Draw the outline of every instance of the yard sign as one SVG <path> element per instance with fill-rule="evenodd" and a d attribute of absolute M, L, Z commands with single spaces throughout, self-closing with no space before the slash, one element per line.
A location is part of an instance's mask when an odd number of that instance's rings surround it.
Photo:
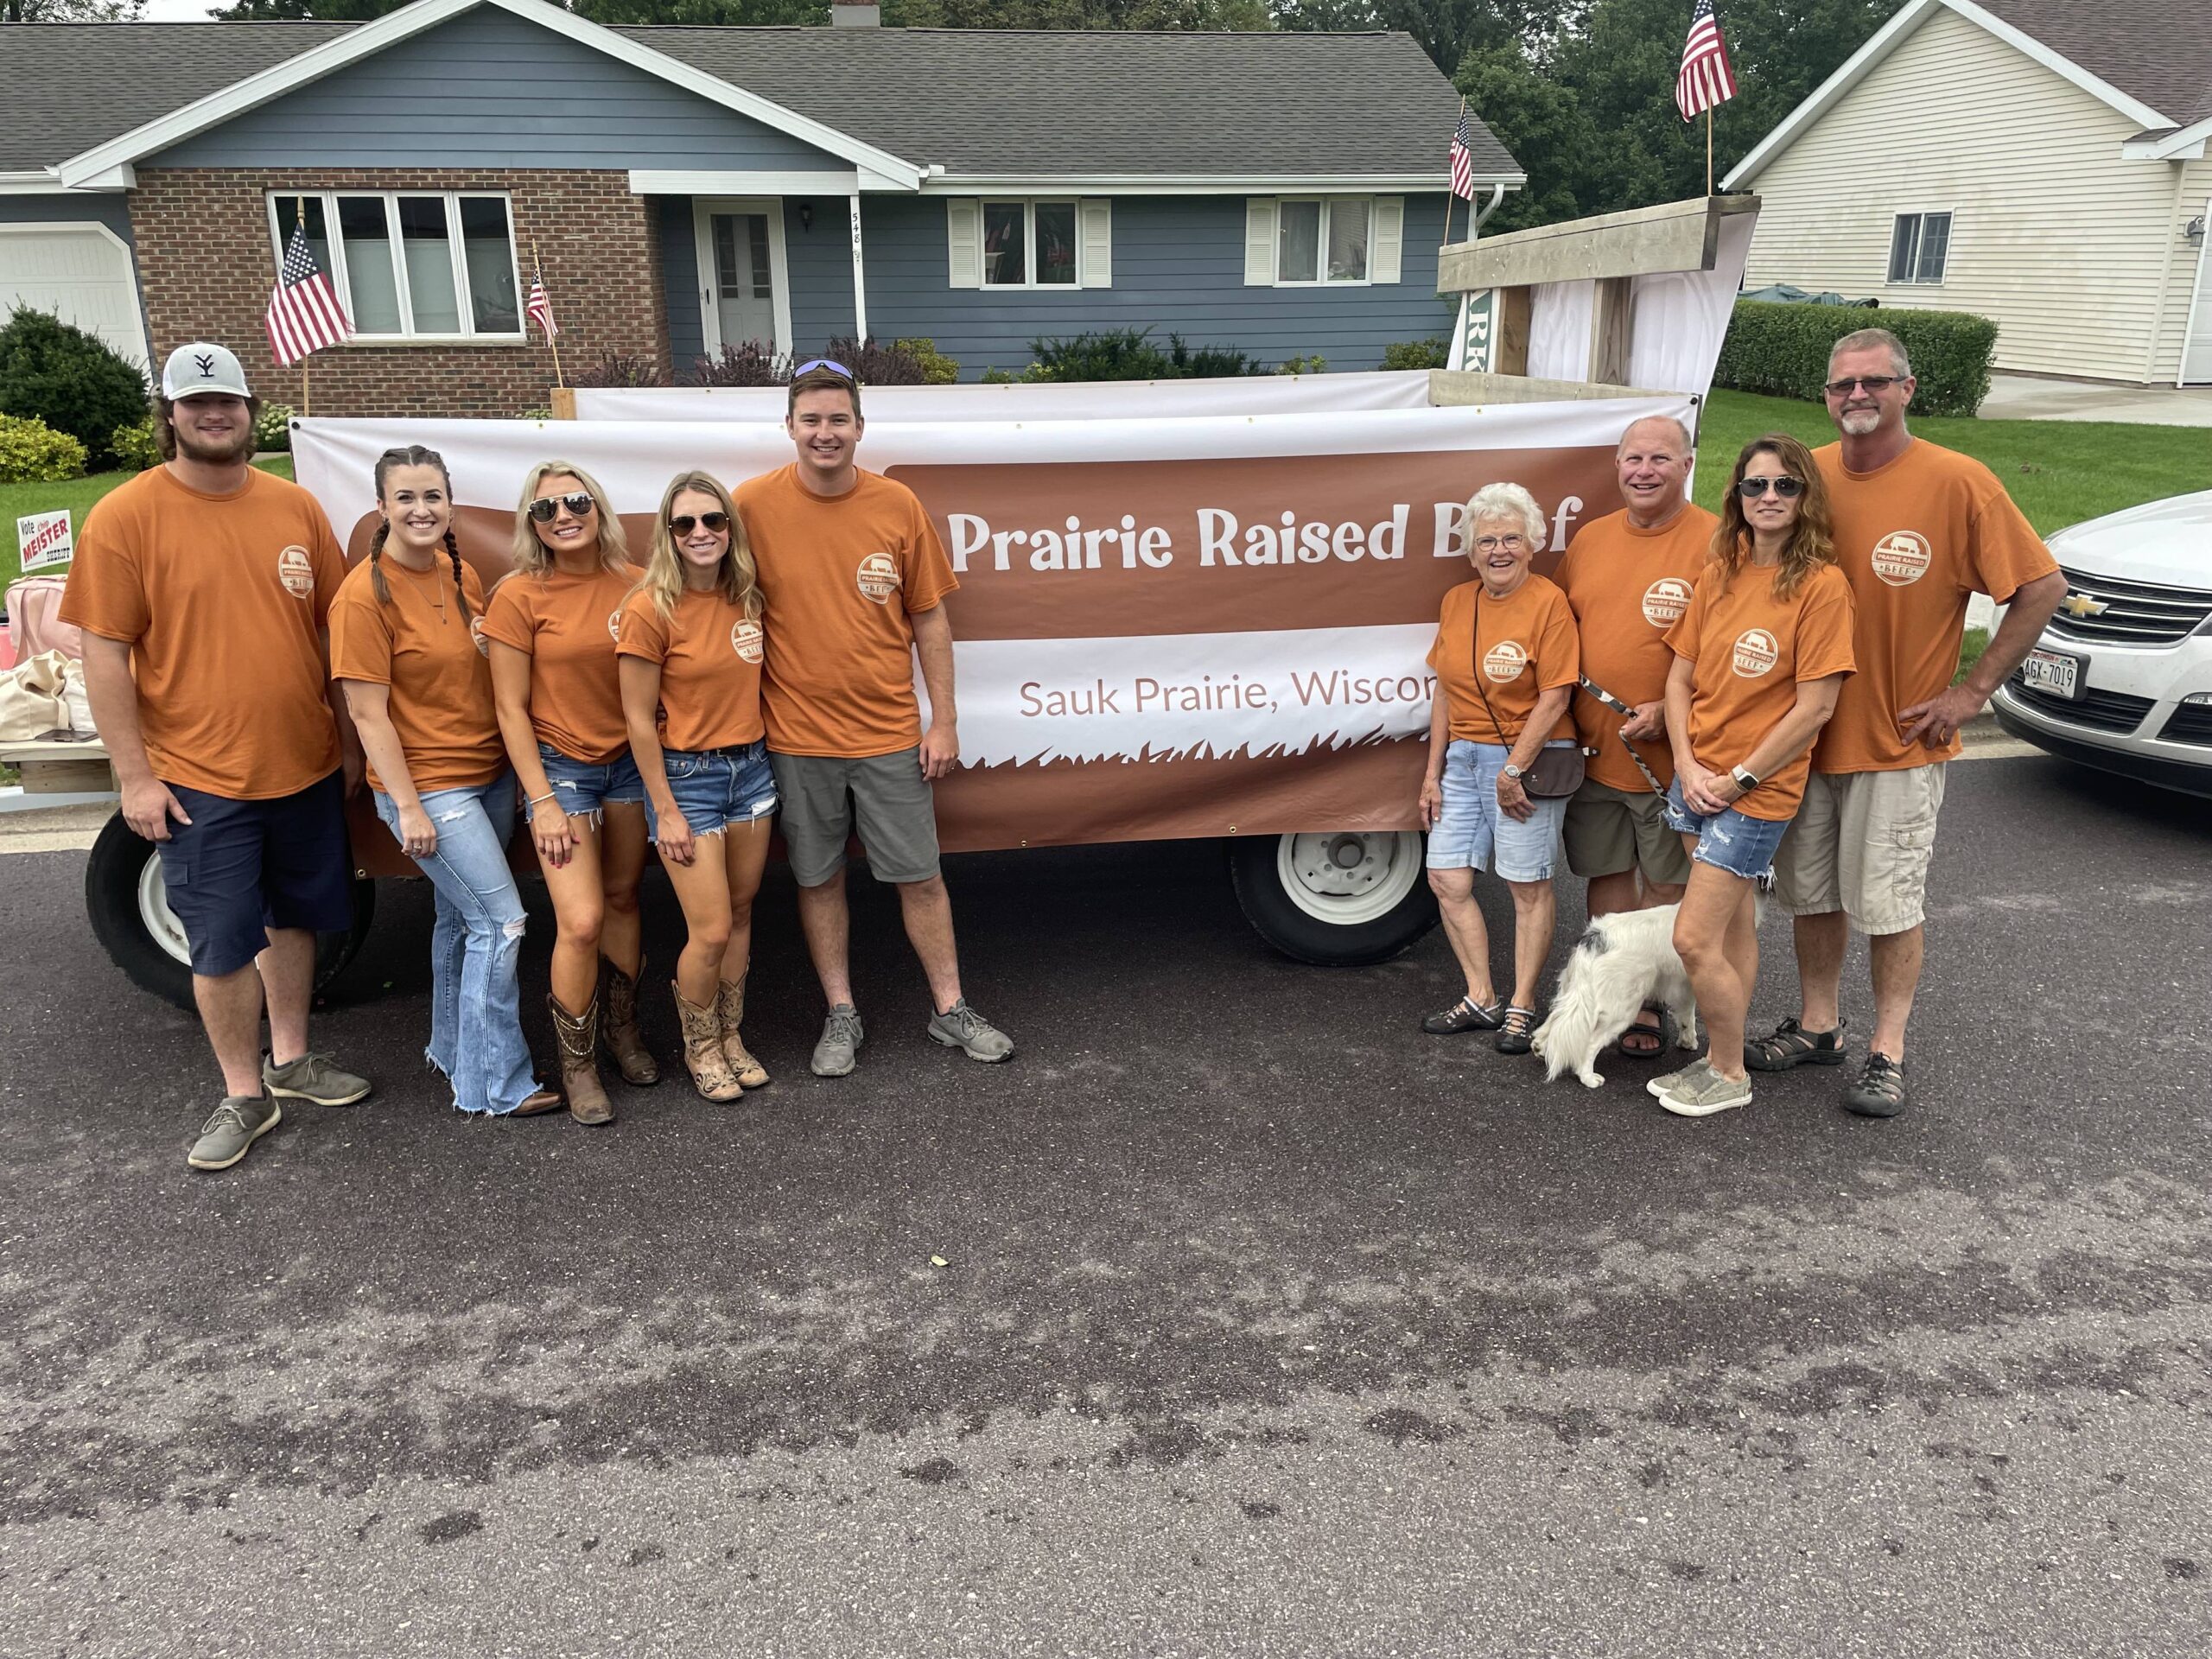
<path fill-rule="evenodd" d="M 16 524 L 21 568 L 26 572 L 70 563 L 73 549 L 71 514 L 67 509 L 17 517 Z"/>

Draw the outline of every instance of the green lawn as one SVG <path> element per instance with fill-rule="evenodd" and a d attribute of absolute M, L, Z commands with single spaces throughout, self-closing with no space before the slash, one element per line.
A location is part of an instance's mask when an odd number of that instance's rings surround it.
<path fill-rule="evenodd" d="M 2162 497 L 2204 489 L 2212 480 L 2212 433 L 2202 429 L 2116 423 L 1912 417 L 1914 434 L 1978 458 L 1991 467 L 2039 532 L 2046 536 L 2070 524 Z M 1742 444 L 1769 431 L 1786 432 L 1816 448 L 1836 435 L 1822 405 L 1729 391 L 1715 391 L 1705 411 L 1694 497 L 1709 510 L 1719 511 L 1721 492 Z"/>
<path fill-rule="evenodd" d="M 20 573 L 18 546 L 13 522 L 17 516 L 67 508 L 73 512 L 73 529 L 81 530 L 85 514 L 97 500 L 134 474 L 118 470 L 58 483 L 0 483 L 0 587 L 12 581 Z M 255 464 L 288 480 L 293 476 L 290 456 L 280 454 L 257 458 Z"/>

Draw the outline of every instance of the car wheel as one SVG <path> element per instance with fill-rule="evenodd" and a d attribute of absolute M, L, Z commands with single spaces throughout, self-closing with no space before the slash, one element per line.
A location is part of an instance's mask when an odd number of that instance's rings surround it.
<path fill-rule="evenodd" d="M 1293 959 L 1321 965 L 1363 965 L 1389 960 L 1408 950 L 1434 925 L 1439 912 L 1424 876 L 1424 837 L 1417 832 L 1302 832 L 1227 842 L 1233 889 L 1244 916 L 1271 946 Z"/>

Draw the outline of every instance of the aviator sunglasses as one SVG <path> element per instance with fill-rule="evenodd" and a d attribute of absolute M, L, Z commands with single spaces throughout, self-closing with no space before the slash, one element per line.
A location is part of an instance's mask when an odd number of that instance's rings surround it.
<path fill-rule="evenodd" d="M 688 514 L 672 516 L 668 522 L 671 531 L 677 538 L 688 537 L 701 524 L 710 532 L 719 534 L 727 531 L 729 524 L 728 514 L 719 511 L 712 511 L 697 516 Z"/>
<path fill-rule="evenodd" d="M 1776 496 L 1785 499 L 1797 498 L 1804 489 L 1803 481 L 1794 476 L 1785 474 L 1773 477 L 1745 476 L 1738 480 L 1736 487 L 1739 495 L 1746 499 L 1756 499 L 1765 495 L 1770 486 Z"/>
<path fill-rule="evenodd" d="M 566 507 L 572 516 L 580 519 L 587 517 L 596 509 L 594 499 L 588 492 L 575 492 L 558 495 L 535 499 L 529 504 L 527 511 L 531 519 L 542 524 L 552 522 L 561 507 Z"/>

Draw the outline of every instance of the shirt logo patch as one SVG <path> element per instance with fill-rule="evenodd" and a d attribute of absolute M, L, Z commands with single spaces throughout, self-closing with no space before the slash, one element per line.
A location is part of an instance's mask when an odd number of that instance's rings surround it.
<path fill-rule="evenodd" d="M 607 628 L 611 639 L 619 645 L 619 632 L 620 618 L 620 611 L 619 607 L 614 611 L 609 613 L 607 619 Z"/>
<path fill-rule="evenodd" d="M 1524 648 L 1516 641 L 1506 640 L 1494 645 L 1484 655 L 1483 664 L 1484 677 L 1493 683 L 1503 684 L 1520 677 L 1529 660 Z"/>
<path fill-rule="evenodd" d="M 277 557 L 277 573 L 281 582 L 288 593 L 297 598 L 307 598 L 313 594 L 315 583 L 313 563 L 308 550 L 297 544 L 285 546 Z"/>
<path fill-rule="evenodd" d="M 484 619 L 480 614 L 470 618 L 469 626 L 471 637 L 476 649 L 480 655 L 488 658 L 490 641 L 484 632 Z"/>
<path fill-rule="evenodd" d="M 887 604 L 889 598 L 901 588 L 900 577 L 896 561 L 887 551 L 867 555 L 860 563 L 856 574 L 856 585 L 861 595 L 872 602 L 880 605 Z"/>
<path fill-rule="evenodd" d="M 1874 574 L 1887 585 L 1900 587 L 1912 584 L 1926 575 L 1932 560 L 1929 540 L 1915 531 L 1897 531 L 1886 535 L 1873 545 L 1871 563 Z"/>
<path fill-rule="evenodd" d="M 759 623 L 747 619 L 740 619 L 734 626 L 731 637 L 732 647 L 741 659 L 750 664 L 760 664 L 763 657 L 764 632 Z"/>
<path fill-rule="evenodd" d="M 1642 601 L 1643 614 L 1647 621 L 1656 628 L 1669 628 L 1685 613 L 1692 594 L 1691 584 L 1683 579 L 1669 576 L 1656 581 L 1644 593 Z"/>
<path fill-rule="evenodd" d="M 1737 676 L 1750 678 L 1760 677 L 1771 671 L 1777 664 L 1779 658 L 1778 646 L 1774 635 L 1766 629 L 1748 629 L 1738 638 L 1732 649 L 1732 668 Z"/>

